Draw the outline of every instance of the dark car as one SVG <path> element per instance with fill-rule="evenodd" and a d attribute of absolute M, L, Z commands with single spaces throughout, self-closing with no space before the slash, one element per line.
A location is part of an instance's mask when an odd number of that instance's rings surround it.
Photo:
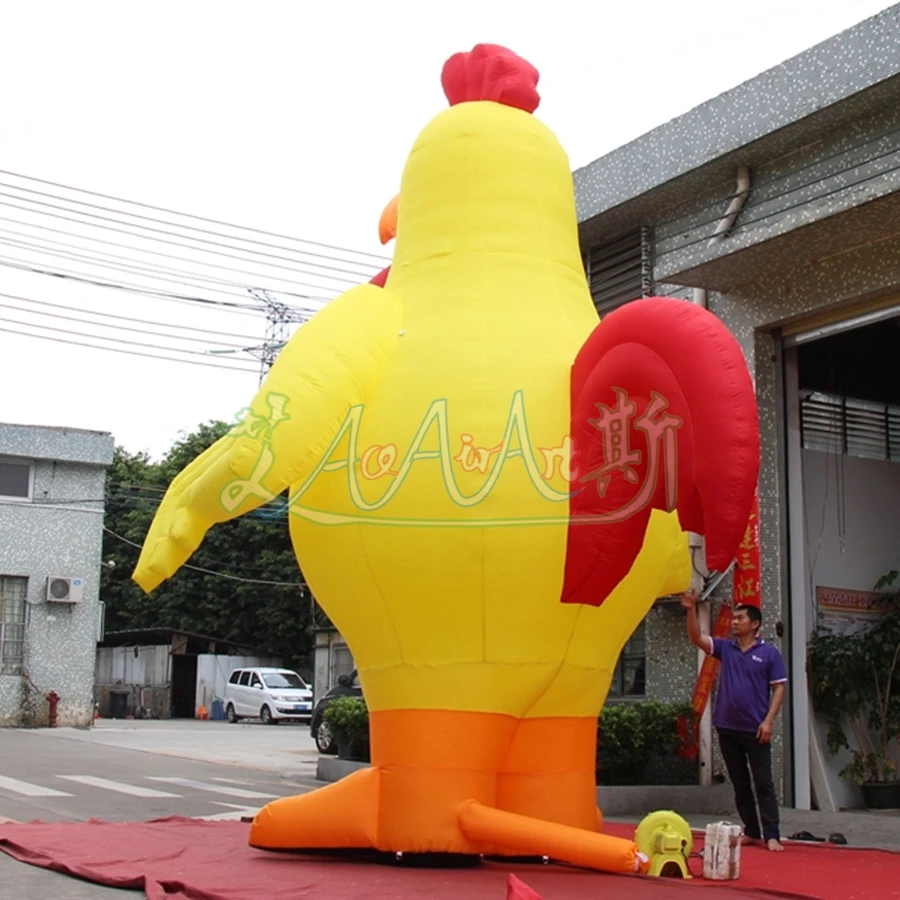
<path fill-rule="evenodd" d="M 311 733 L 320 752 L 324 754 L 337 754 L 337 746 L 324 719 L 324 712 L 330 702 L 341 696 L 362 697 L 362 691 L 357 672 L 355 668 L 349 675 L 340 675 L 337 680 L 337 684 L 327 691 L 315 706 L 310 723 Z"/>

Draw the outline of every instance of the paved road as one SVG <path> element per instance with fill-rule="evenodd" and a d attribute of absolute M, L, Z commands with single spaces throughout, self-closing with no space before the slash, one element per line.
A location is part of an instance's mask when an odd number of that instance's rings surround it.
<path fill-rule="evenodd" d="M 314 774 L 318 754 L 307 724 L 286 724 L 266 727 L 260 723 L 231 724 L 221 721 L 170 720 L 98 720 L 91 729 L 55 728 L 29 732 L 49 741 L 86 743 L 108 747 L 142 751 L 201 761 L 275 771 L 281 774 Z"/>
<path fill-rule="evenodd" d="M 302 793 L 322 784 L 315 781 L 316 753 L 307 727 L 188 722 L 102 722 L 91 730 L 62 729 L 32 730 L 0 729 L 0 821 L 83 821 L 93 817 L 111 821 L 140 821 L 173 815 L 217 819 L 233 819 L 252 815 L 272 798 Z M 103 888 L 20 863 L 0 852 L 0 896 L 25 900 L 90 900 L 140 897 L 140 893 Z"/>
<path fill-rule="evenodd" d="M 317 787 L 312 766 L 308 774 L 279 772 L 269 769 L 253 769 L 198 761 L 164 754 L 104 745 L 94 741 L 47 737 L 45 732 L 6 730 L 0 732 L 0 817 L 17 821 L 78 821 L 93 817 L 114 821 L 133 821 L 172 815 L 198 817 L 235 818 L 252 814 L 269 800 Z"/>

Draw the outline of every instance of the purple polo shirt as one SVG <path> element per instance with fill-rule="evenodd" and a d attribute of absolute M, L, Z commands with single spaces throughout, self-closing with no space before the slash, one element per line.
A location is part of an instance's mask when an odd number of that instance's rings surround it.
<path fill-rule="evenodd" d="M 741 650 L 736 639 L 711 638 L 713 645 L 712 655 L 721 662 L 718 689 L 713 718 L 714 727 L 755 733 L 768 713 L 770 702 L 770 686 L 788 681 L 783 660 L 777 648 L 761 639 L 745 651 Z"/>

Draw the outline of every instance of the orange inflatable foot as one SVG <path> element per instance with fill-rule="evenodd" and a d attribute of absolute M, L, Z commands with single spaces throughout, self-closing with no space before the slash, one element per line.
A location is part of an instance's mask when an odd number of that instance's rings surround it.
<path fill-rule="evenodd" d="M 506 855 L 546 856 L 556 860 L 597 870 L 626 874 L 646 872 L 650 862 L 633 841 L 535 819 L 485 806 L 475 801 L 470 801 L 461 807 L 459 817 L 460 826 L 467 837 L 475 843 L 490 844 L 506 849 Z"/>
<path fill-rule="evenodd" d="M 261 809 L 252 823 L 249 839 L 250 846 L 267 850 L 341 848 L 370 849 L 374 847 L 377 829 L 378 801 L 378 772 L 374 769 L 362 769 L 339 781 L 306 794 L 276 800 Z"/>
<path fill-rule="evenodd" d="M 490 804 L 502 810 L 586 830 L 599 831 L 602 825 L 602 816 L 596 805 L 596 759 L 597 717 L 554 717 L 549 718 L 524 719 L 519 722 L 510 748 L 498 774 L 496 803 Z"/>

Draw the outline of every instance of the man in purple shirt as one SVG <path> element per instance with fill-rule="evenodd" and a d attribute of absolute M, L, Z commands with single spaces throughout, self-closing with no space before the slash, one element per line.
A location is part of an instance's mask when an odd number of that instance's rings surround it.
<path fill-rule="evenodd" d="M 783 703 L 787 675 L 779 650 L 758 636 L 763 617 L 756 606 L 740 605 L 734 608 L 732 620 L 732 639 L 726 640 L 701 633 L 696 611 L 697 595 L 694 590 L 681 597 L 681 604 L 687 611 L 688 636 L 694 645 L 721 662 L 719 684 L 712 722 L 717 731 L 722 755 L 734 789 L 735 803 L 744 826 L 745 840 L 755 843 L 764 840 L 769 850 L 779 852 L 785 849 L 780 841 L 778 804 L 772 776 L 771 743 L 773 724 Z"/>

